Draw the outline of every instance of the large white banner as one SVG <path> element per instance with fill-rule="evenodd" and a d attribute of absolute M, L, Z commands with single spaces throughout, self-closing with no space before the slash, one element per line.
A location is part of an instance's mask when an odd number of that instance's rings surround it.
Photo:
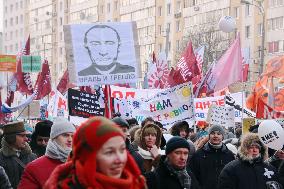
<path fill-rule="evenodd" d="M 153 117 L 157 121 L 161 122 L 166 128 L 170 128 L 176 121 L 186 120 L 190 121 L 194 120 L 194 111 L 192 93 L 192 87 L 190 83 L 185 83 L 158 93 L 150 98 L 144 100 L 140 98 L 120 99 L 116 98 L 114 102 L 115 111 L 121 113 L 124 118 L 133 117 L 137 119 L 140 124 L 146 117 Z"/>
<path fill-rule="evenodd" d="M 106 22 L 108 23 L 83 24 L 65 25 L 64 28 L 66 51 L 70 81 L 75 83 L 79 86 L 85 86 L 105 84 L 132 83 L 136 81 L 138 71 L 139 53 L 137 46 L 138 44 L 137 40 L 136 27 L 137 29 L 135 22 Z"/>

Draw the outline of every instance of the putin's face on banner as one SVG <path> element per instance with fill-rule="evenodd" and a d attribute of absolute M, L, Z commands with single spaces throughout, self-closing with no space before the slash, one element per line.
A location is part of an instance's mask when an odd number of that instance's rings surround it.
<path fill-rule="evenodd" d="M 92 61 L 92 63 L 96 64 L 100 66 L 107 66 L 111 64 L 117 60 L 118 51 L 119 45 L 119 37 L 116 31 L 115 30 L 108 27 L 100 27 L 98 28 L 94 28 L 89 31 L 86 36 L 85 41 L 85 45 L 89 52 L 90 57 Z"/>

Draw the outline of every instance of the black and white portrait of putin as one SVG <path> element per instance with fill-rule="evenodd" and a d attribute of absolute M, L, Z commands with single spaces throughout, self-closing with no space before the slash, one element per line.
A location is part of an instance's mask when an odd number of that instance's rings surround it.
<path fill-rule="evenodd" d="M 120 64 L 117 60 L 118 58 L 121 41 L 120 37 L 117 31 L 113 28 L 107 25 L 95 25 L 88 30 L 85 34 L 84 39 L 84 46 L 86 49 L 92 64 L 88 67 L 78 72 L 78 76 L 99 75 L 106 75 L 111 74 L 124 73 L 135 72 L 135 68 L 131 66 L 127 65 Z"/>

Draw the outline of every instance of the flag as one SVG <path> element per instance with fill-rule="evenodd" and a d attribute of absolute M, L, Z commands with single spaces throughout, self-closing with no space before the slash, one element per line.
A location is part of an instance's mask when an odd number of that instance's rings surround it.
<path fill-rule="evenodd" d="M 105 117 L 108 118 L 112 118 L 113 106 L 112 100 L 111 97 L 111 90 L 110 85 L 105 85 L 104 92 L 105 109 Z"/>
<path fill-rule="evenodd" d="M 274 89 L 273 77 L 271 77 L 270 81 L 270 85 L 268 93 L 268 106 L 269 106 L 274 109 L 275 108 L 274 97 L 275 94 Z"/>
<path fill-rule="evenodd" d="M 16 90 L 17 86 L 17 78 L 16 74 L 13 74 L 10 79 L 10 81 L 8 85 L 7 97 L 5 103 L 10 106 L 11 106 L 14 100 L 14 94 Z"/>
<path fill-rule="evenodd" d="M 178 81 L 179 82 L 178 84 L 184 83 L 190 81 L 196 76 L 200 74 L 200 71 L 198 67 L 198 63 L 195 56 L 192 46 L 192 42 L 189 42 L 187 47 L 182 56 L 179 60 L 176 67 L 174 76 L 175 78 L 179 78 L 183 79 Z"/>
<path fill-rule="evenodd" d="M 5 115 L 0 109 L 0 124 L 5 124 Z M 0 90 L 0 107 L 2 107 L 2 101 L 1 92 L 1 88 Z"/>
<path fill-rule="evenodd" d="M 261 119 L 269 119 L 284 118 L 284 113 L 279 111 L 274 110 L 273 108 L 266 104 L 263 100 L 259 99 L 258 98 L 258 103 L 257 107 L 256 118 Z"/>
<path fill-rule="evenodd" d="M 168 86 L 167 82 L 169 74 L 168 63 L 167 65 L 166 54 L 163 52 L 159 54 L 158 60 L 155 62 L 150 63 L 150 68 L 147 73 L 148 83 L 149 88 L 156 89 L 162 89 L 167 87 Z"/>
<path fill-rule="evenodd" d="M 249 65 L 249 59 L 250 57 L 249 52 L 249 48 L 243 48 L 242 51 L 242 57 L 243 73 L 243 81 L 247 81 L 248 77 Z"/>
<path fill-rule="evenodd" d="M 63 94 L 68 90 L 69 78 L 69 73 L 67 69 L 64 73 L 57 86 L 57 90 L 62 94 Z"/>
<path fill-rule="evenodd" d="M 37 89 L 37 93 L 34 99 L 35 100 L 39 100 L 46 96 L 47 95 L 51 92 L 51 85 L 50 78 L 51 80 L 50 73 L 48 62 L 47 60 L 44 60 L 44 63 L 42 65 L 42 70 L 38 75 L 37 80 L 35 86 L 36 91 Z"/>
<path fill-rule="evenodd" d="M 22 55 L 29 55 L 30 53 L 30 36 L 29 36 L 27 41 L 25 45 L 25 48 L 18 54 L 17 59 L 17 73 L 16 71 L 17 79 L 17 90 L 23 94 L 27 94 L 29 95 L 33 94 L 33 88 L 31 80 L 30 73 L 26 73 L 22 72 L 22 64 L 21 59 Z"/>
<path fill-rule="evenodd" d="M 216 64 L 214 61 L 210 66 L 202 80 L 198 83 L 197 83 L 195 88 L 193 89 L 195 96 L 195 98 L 199 98 L 203 96 L 203 94 L 207 94 L 205 95 L 208 96 L 214 93 L 214 88 L 216 84 L 216 79 L 214 78 L 213 71 L 216 65 Z"/>
<path fill-rule="evenodd" d="M 238 81 L 242 81 L 242 60 L 241 49 L 240 40 L 240 36 L 239 33 L 237 37 L 235 40 L 229 48 L 225 53 L 218 61 L 212 72 L 216 80 L 216 84 L 214 88 L 214 91 L 218 91 L 224 88 L 229 86 L 229 85 Z"/>
<path fill-rule="evenodd" d="M 270 59 L 267 64 L 265 71 L 263 74 L 265 76 L 272 77 L 272 76 L 276 78 L 284 78 L 284 55 L 282 56 L 280 56 Z"/>
<path fill-rule="evenodd" d="M 194 51 L 195 53 L 196 58 L 198 67 L 200 71 L 200 75 L 202 75 L 202 68 L 204 60 L 204 56 L 205 46 L 203 46 L 205 45 L 201 46 Z"/>

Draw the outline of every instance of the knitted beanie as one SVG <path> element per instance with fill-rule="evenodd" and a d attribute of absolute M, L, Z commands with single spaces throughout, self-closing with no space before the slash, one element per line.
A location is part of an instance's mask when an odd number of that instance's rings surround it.
<path fill-rule="evenodd" d="M 64 133 L 75 133 L 76 129 L 74 125 L 66 119 L 62 117 L 56 117 L 54 121 L 52 127 L 51 126 L 50 138 L 53 139 L 60 135 Z"/>
<path fill-rule="evenodd" d="M 122 127 L 127 127 L 127 129 L 129 129 L 129 125 L 128 122 L 124 119 L 120 117 L 115 117 L 111 120 L 119 126 Z"/>
<path fill-rule="evenodd" d="M 19 133 L 24 132 L 26 131 L 24 125 L 24 123 L 20 121 L 16 121 L 14 122 L 10 122 L 4 125 L 3 130 L 3 134 L 6 135 L 15 134 Z"/>
<path fill-rule="evenodd" d="M 175 136 L 171 138 L 166 144 L 166 155 L 167 155 L 176 149 L 181 148 L 187 148 L 190 152 L 190 146 L 188 142 L 183 138 L 178 136 Z"/>
<path fill-rule="evenodd" d="M 210 134 L 215 131 L 219 131 L 224 137 L 225 132 L 222 126 L 218 125 L 211 125 L 208 130 L 209 135 Z"/>

